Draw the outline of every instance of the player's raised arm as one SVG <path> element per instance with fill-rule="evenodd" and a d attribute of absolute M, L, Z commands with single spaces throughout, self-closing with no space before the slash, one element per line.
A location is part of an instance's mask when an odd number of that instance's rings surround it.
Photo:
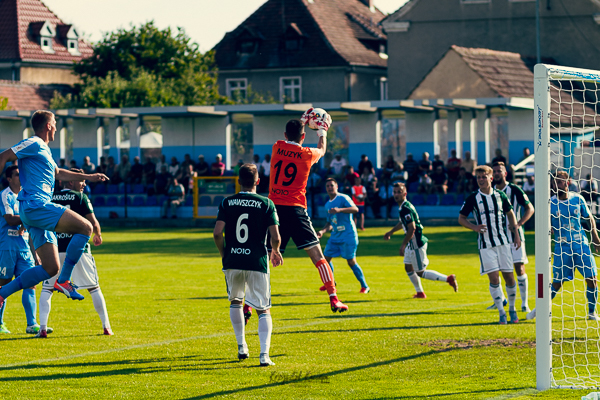
<path fill-rule="evenodd" d="M 414 236 L 416 226 L 414 221 L 408 224 L 407 223 L 407 227 L 404 239 L 400 248 L 399 254 L 404 257 L 404 254 L 406 247 L 410 241 L 411 241 Z"/>
<path fill-rule="evenodd" d="M 0 175 L 4 170 L 5 166 L 7 162 L 12 162 L 18 159 L 17 158 L 17 157 L 13 150 L 9 148 L 1 153 L 0 154 Z"/>
<path fill-rule="evenodd" d="M 213 238 L 216 246 L 219 251 L 221 258 L 225 257 L 224 256 L 224 239 L 223 234 L 225 226 L 225 222 L 220 220 L 216 222 L 215 227 L 213 233 Z"/>
<path fill-rule="evenodd" d="M 402 229 L 403 229 L 403 227 L 402 222 L 398 222 L 393 228 L 384 235 L 384 239 L 386 240 L 390 240 L 393 234 L 394 233 Z"/>
<path fill-rule="evenodd" d="M 279 266 L 283 264 L 283 259 L 282 255 L 280 251 L 281 238 L 279 232 L 278 225 L 269 225 L 269 231 L 271 238 L 271 252 L 270 257 L 273 267 Z"/>
<path fill-rule="evenodd" d="M 332 229 L 332 226 L 328 221 L 325 226 L 321 230 L 317 231 L 317 238 L 319 238 L 320 239 L 324 234 Z"/>
<path fill-rule="evenodd" d="M 90 174 L 85 174 L 64 169 L 60 168 L 57 168 L 55 174 L 56 179 L 62 181 L 76 181 L 87 180 L 91 182 L 102 182 L 110 180 L 106 175 L 100 173 Z"/>
<path fill-rule="evenodd" d="M 327 142 L 327 132 L 332 122 L 331 116 L 324 110 L 320 109 L 316 109 L 311 107 L 303 114 L 301 118 L 301 122 L 306 125 L 308 124 L 309 127 L 317 130 L 317 134 L 319 137 L 317 148 L 320 154 L 320 157 L 322 157 L 326 154 Z"/>

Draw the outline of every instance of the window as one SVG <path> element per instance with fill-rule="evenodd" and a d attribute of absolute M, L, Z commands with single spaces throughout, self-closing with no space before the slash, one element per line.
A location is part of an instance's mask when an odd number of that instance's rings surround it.
<path fill-rule="evenodd" d="M 288 51 L 292 51 L 299 50 L 301 46 L 300 45 L 300 40 L 298 39 L 286 39 L 285 44 L 285 50 Z"/>
<path fill-rule="evenodd" d="M 242 78 L 238 79 L 226 79 L 227 97 L 228 97 L 234 100 L 239 100 L 247 98 L 247 86 L 248 86 L 246 78 Z"/>
<path fill-rule="evenodd" d="M 46 53 L 54 53 L 54 51 L 52 45 L 52 39 L 48 37 L 41 37 L 40 41 L 42 50 Z"/>
<path fill-rule="evenodd" d="M 70 54 L 75 55 L 80 55 L 80 53 L 78 49 L 78 41 L 75 39 L 69 39 L 67 42 L 67 48 Z"/>
<path fill-rule="evenodd" d="M 258 43 L 254 40 L 244 40 L 238 43 L 238 53 L 241 55 L 249 55 L 254 53 L 256 49 Z"/>
<path fill-rule="evenodd" d="M 301 103 L 301 77 L 280 77 L 280 100 L 285 103 Z"/>

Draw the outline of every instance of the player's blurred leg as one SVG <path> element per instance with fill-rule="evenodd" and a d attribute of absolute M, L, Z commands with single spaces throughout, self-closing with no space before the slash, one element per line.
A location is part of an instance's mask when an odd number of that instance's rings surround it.
<path fill-rule="evenodd" d="M 35 289 L 30 288 L 28 289 L 23 289 L 22 294 L 22 303 L 26 316 L 27 326 L 28 328 L 37 325 L 37 322 L 35 317 L 37 309 L 36 304 L 36 296 Z M 33 331 L 27 333 L 38 333 Z"/>
<path fill-rule="evenodd" d="M 46 330 L 51 309 L 51 299 L 53 294 L 52 290 L 42 289 L 40 296 L 39 305 L 40 330 Z"/>
<path fill-rule="evenodd" d="M 247 325 L 249 319 L 251 318 L 252 314 L 252 307 L 246 304 L 244 304 L 243 309 L 243 311 L 245 323 Z"/>
<path fill-rule="evenodd" d="M 9 334 L 10 332 L 4 323 L 3 318 L 6 305 L 6 301 L 4 301 L 4 302 L 0 308 L 0 333 Z"/>
<path fill-rule="evenodd" d="M 524 274 L 520 276 L 517 276 L 517 281 L 519 288 L 520 296 L 522 300 L 522 303 L 521 310 L 525 312 L 529 312 L 528 297 L 528 278 L 527 274 Z"/>
<path fill-rule="evenodd" d="M 233 327 L 237 342 L 238 346 L 238 356 L 239 360 L 248 358 L 248 348 L 245 339 L 245 326 L 243 312 L 241 304 L 230 304 L 230 319 Z"/>
<path fill-rule="evenodd" d="M 586 296 L 588 304 L 588 308 L 589 312 L 588 315 L 588 319 L 594 320 L 598 320 L 598 317 L 596 313 L 596 305 L 598 293 L 596 284 L 595 283 L 595 279 L 586 279 L 587 288 L 586 289 Z"/>
<path fill-rule="evenodd" d="M 422 287 L 420 277 L 412 270 L 412 266 L 410 266 L 410 271 L 407 271 L 407 274 L 410 280 L 414 287 L 417 294 L 422 293 L 424 293 L 423 287 Z M 408 269 L 409 267 L 407 264 L 406 268 Z"/>
<path fill-rule="evenodd" d="M 272 319 L 270 313 L 264 312 L 259 315 L 258 330 L 260 345 L 261 350 L 260 351 L 261 366 L 274 365 L 266 362 L 266 359 L 269 359 L 269 354 L 271 338 L 272 330 Z"/>
<path fill-rule="evenodd" d="M 106 304 L 103 294 L 100 287 L 88 290 L 91 295 L 94 307 L 100 318 L 103 326 L 103 331 L 112 333 L 110 323 L 107 311 Z"/>
<path fill-rule="evenodd" d="M 361 285 L 361 289 L 369 289 L 369 287 L 364 276 L 364 274 L 361 268 L 354 258 L 353 260 L 348 260 L 348 263 L 354 274 L 356 278 L 359 282 Z"/>
<path fill-rule="evenodd" d="M 421 277 L 428 280 L 435 281 L 440 281 L 447 282 L 448 278 L 448 276 L 442 274 L 436 271 L 432 270 L 426 270 L 422 273 Z"/>
<path fill-rule="evenodd" d="M 504 308 L 502 304 L 502 290 L 500 285 L 498 284 L 494 284 L 490 283 L 489 290 L 493 300 L 495 304 L 498 309 L 501 319 L 500 323 L 502 324 L 502 317 L 504 317 L 504 321 L 506 324 L 506 314 L 504 310 Z"/>

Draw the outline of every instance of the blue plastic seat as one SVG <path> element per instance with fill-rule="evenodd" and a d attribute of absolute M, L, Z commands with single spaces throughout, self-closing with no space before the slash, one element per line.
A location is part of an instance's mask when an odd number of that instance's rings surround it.
<path fill-rule="evenodd" d="M 457 205 L 462 205 L 464 203 L 465 197 L 463 194 L 458 194 L 456 197 L 454 204 Z"/>
<path fill-rule="evenodd" d="M 106 205 L 110 207 L 113 207 L 118 205 L 118 198 L 115 196 L 109 196 L 107 200 Z"/>
<path fill-rule="evenodd" d="M 429 194 L 426 200 L 426 205 L 428 205 L 433 206 L 438 204 L 439 197 L 435 194 Z"/>
<path fill-rule="evenodd" d="M 415 192 L 419 191 L 418 190 L 419 183 L 417 182 L 413 182 L 409 184 L 407 192 L 408 191 L 410 193 Z"/>
<path fill-rule="evenodd" d="M 121 196 L 119 199 L 118 205 L 120 206 L 124 206 L 125 205 L 125 201 L 126 199 L 127 203 L 128 206 L 132 204 L 131 197 L 129 196 Z"/>
<path fill-rule="evenodd" d="M 190 195 L 185 198 L 185 206 L 193 206 L 193 196 Z"/>
<path fill-rule="evenodd" d="M 235 172 L 232 170 L 225 170 L 223 176 L 235 176 Z"/>
<path fill-rule="evenodd" d="M 99 182 L 94 188 L 92 193 L 96 195 L 103 194 L 107 193 L 106 192 L 106 188 L 104 184 L 100 183 Z"/>
<path fill-rule="evenodd" d="M 213 206 L 219 206 L 223 200 L 224 198 L 224 196 L 215 196 L 213 200 Z"/>
<path fill-rule="evenodd" d="M 143 196 L 135 196 L 133 200 L 133 206 L 144 206 L 145 204 L 145 197 Z"/>
<path fill-rule="evenodd" d="M 146 201 L 146 206 L 157 206 L 157 197 L 155 196 L 149 196 Z"/>
<path fill-rule="evenodd" d="M 203 207 L 210 206 L 212 202 L 212 200 L 210 196 L 201 196 L 199 199 L 199 207 Z"/>
<path fill-rule="evenodd" d="M 235 184 L 231 183 L 228 183 L 226 187 L 226 193 L 228 194 L 232 193 L 231 194 L 235 193 Z"/>
<path fill-rule="evenodd" d="M 421 195 L 417 194 L 417 195 L 412 196 L 411 203 L 414 205 L 423 205 L 425 204 L 425 200 L 423 195 Z"/>
<path fill-rule="evenodd" d="M 95 196 L 93 199 L 93 205 L 96 207 L 101 207 L 106 205 L 106 202 L 105 197 L 101 196 Z"/>
<path fill-rule="evenodd" d="M 454 194 L 445 194 L 442 198 L 440 205 L 448 206 L 449 205 L 454 205 L 455 203 L 455 198 Z"/>
<path fill-rule="evenodd" d="M 144 192 L 144 185 L 142 184 L 134 184 L 132 192 L 135 194 L 143 194 Z"/>
<path fill-rule="evenodd" d="M 107 193 L 110 194 L 117 194 L 119 191 L 119 189 L 118 185 L 110 184 L 109 186 L 108 184 Z"/>

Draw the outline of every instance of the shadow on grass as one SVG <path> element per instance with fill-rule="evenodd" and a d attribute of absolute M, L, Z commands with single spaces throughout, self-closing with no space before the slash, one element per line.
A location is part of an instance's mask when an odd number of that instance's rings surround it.
<path fill-rule="evenodd" d="M 537 391 L 530 387 L 515 387 L 513 388 L 501 388 L 497 389 L 477 390 L 459 392 L 445 393 L 436 394 L 418 395 L 403 396 L 395 397 L 375 398 L 372 400 L 377 400 L 392 399 L 396 400 L 405 399 L 412 399 L 431 398 L 452 396 L 459 395 L 473 395 L 479 393 L 494 393 L 503 392 L 507 399 L 510 398 L 510 393 L 504 393 L 507 392 L 514 391 L 518 391 L 530 389 L 532 393 L 527 394 L 532 394 Z"/>
<path fill-rule="evenodd" d="M 428 356 L 456 350 L 456 348 L 449 348 L 451 349 L 431 350 L 426 352 L 408 356 L 400 357 L 389 360 L 371 363 L 360 366 L 342 369 L 337 371 L 325 372 L 326 373 L 312 375 L 308 378 L 291 379 L 280 382 L 275 382 L 259 385 L 246 387 L 241 389 L 223 390 L 198 396 L 188 398 L 185 400 L 206 399 L 235 394 L 241 394 L 250 391 L 282 386 L 302 382 L 317 382 L 321 379 L 326 380 L 335 376 L 357 371 L 384 366 L 406 361 L 417 359 Z M 477 393 L 482 391 L 464 392 L 467 393 Z M 494 392 L 494 390 L 488 390 L 482 392 Z M 514 389 L 497 389 L 504 391 Z M 525 388 L 516 388 L 513 390 L 523 389 Z"/>

